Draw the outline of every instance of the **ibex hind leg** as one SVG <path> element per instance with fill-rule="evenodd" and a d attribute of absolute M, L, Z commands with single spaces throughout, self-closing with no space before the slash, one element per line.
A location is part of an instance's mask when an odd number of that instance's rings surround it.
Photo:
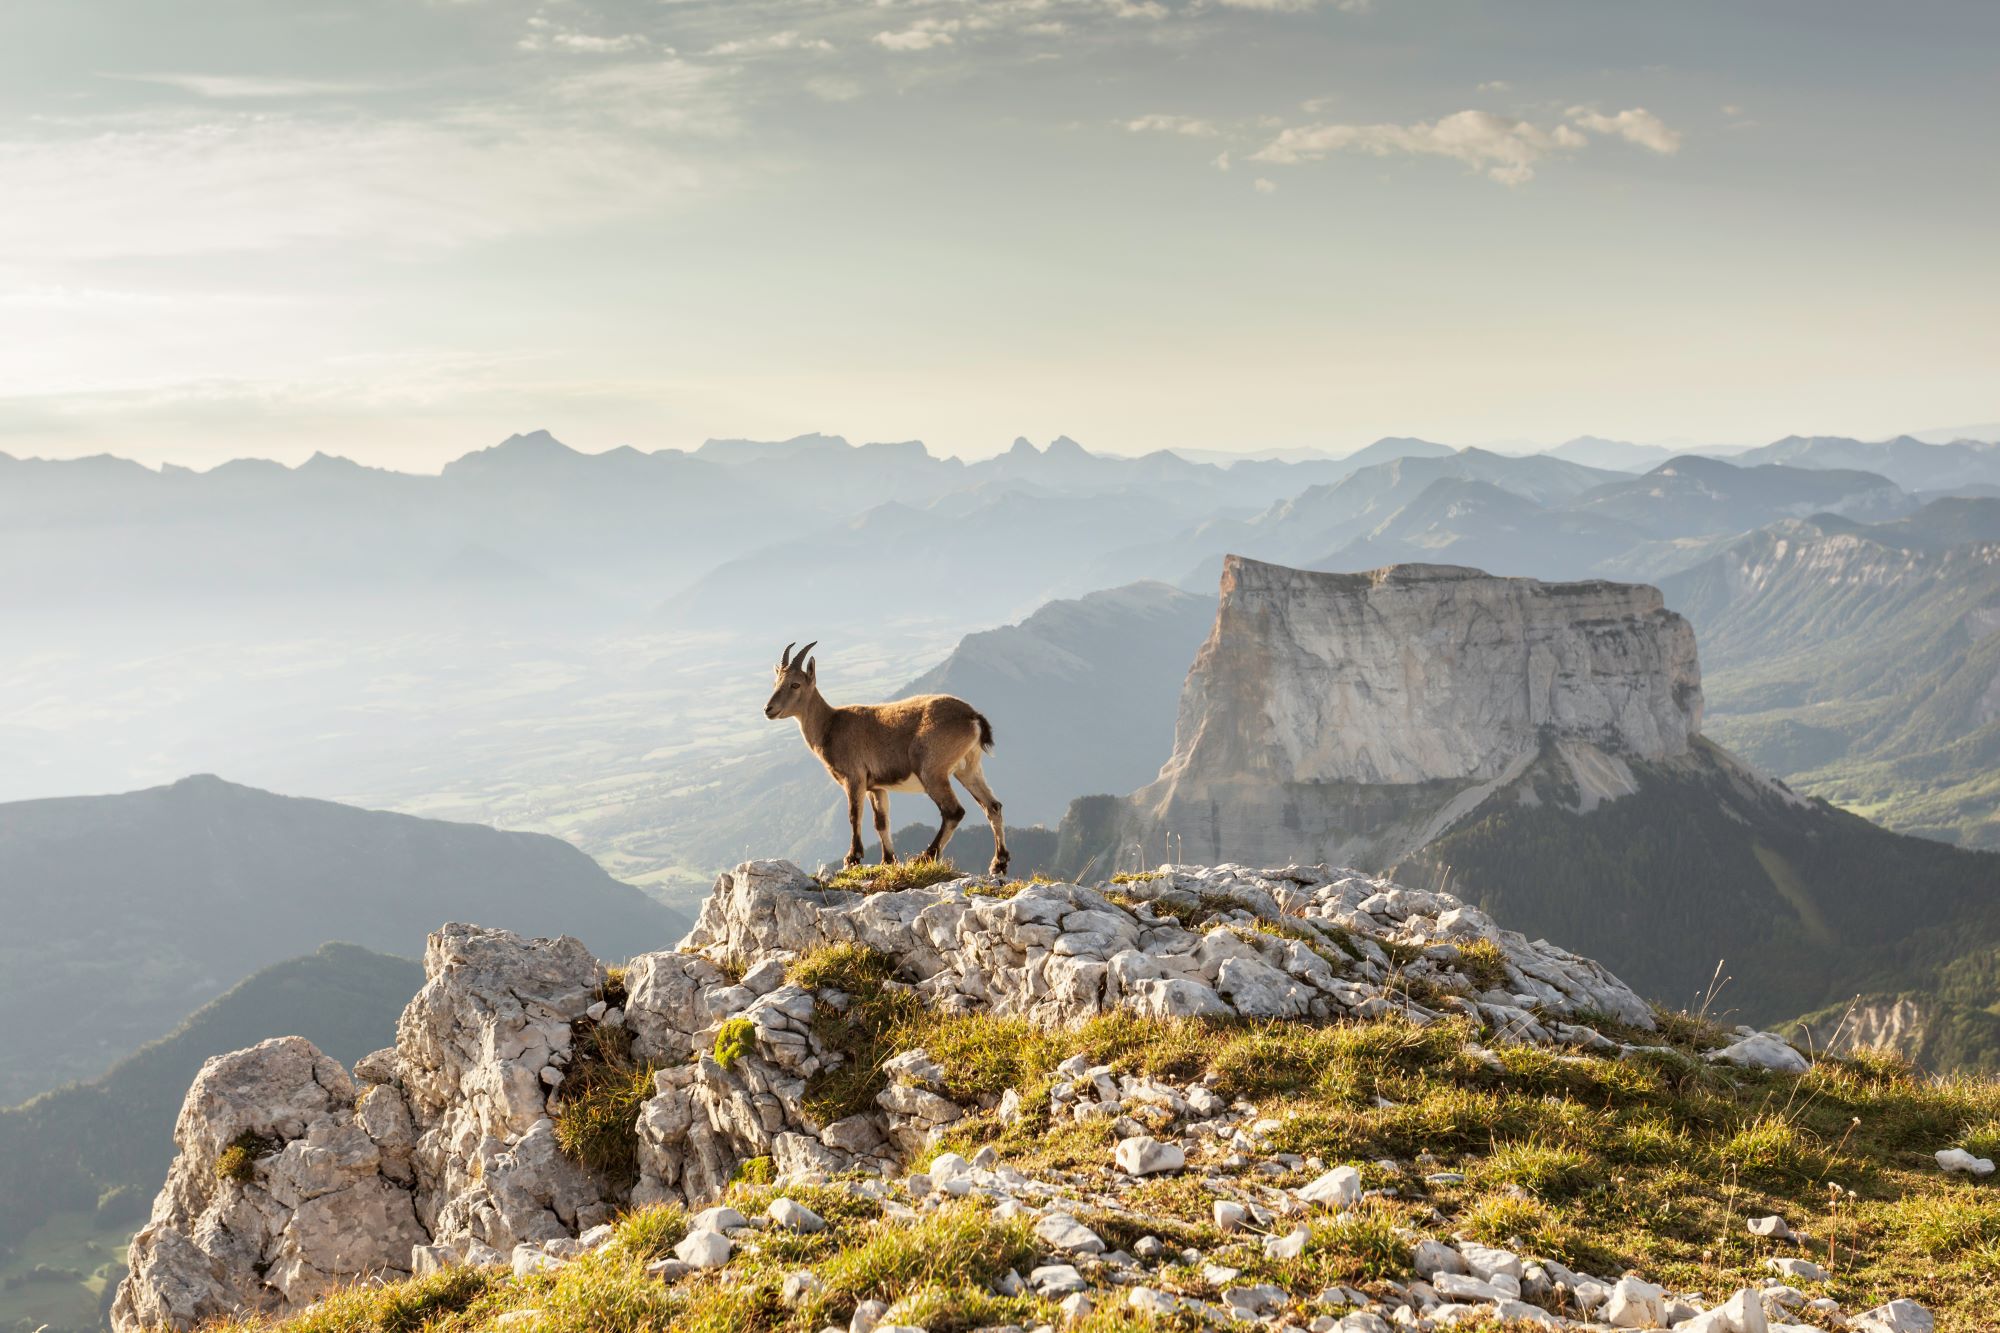
<path fill-rule="evenodd" d="M 894 864 L 897 858 L 892 843 L 891 836 L 888 791 L 876 787 L 869 792 L 873 810 L 875 827 L 880 844 L 883 864 Z"/>
<path fill-rule="evenodd" d="M 985 812 L 992 830 L 994 841 L 994 853 L 990 868 L 991 875 L 1005 874 L 1011 857 L 1006 845 L 1001 804 L 984 778 L 979 751 L 975 749 L 960 765 L 956 773 L 957 779 Z"/>
<path fill-rule="evenodd" d="M 925 792 L 937 804 L 940 820 L 938 832 L 921 855 L 922 859 L 936 860 L 941 858 L 947 845 L 966 812 L 953 791 L 948 772 L 924 776 L 923 783 Z"/>

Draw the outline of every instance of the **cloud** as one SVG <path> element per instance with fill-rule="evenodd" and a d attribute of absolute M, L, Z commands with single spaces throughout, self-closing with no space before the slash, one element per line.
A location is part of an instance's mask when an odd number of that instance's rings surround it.
<path fill-rule="evenodd" d="M 1355 152 L 1382 157 L 1408 154 L 1443 156 L 1457 160 L 1502 184 L 1516 186 L 1532 179 L 1536 166 L 1552 155 L 1582 149 L 1591 142 L 1585 131 L 1619 136 L 1664 154 L 1678 151 L 1680 135 L 1640 108 L 1608 116 L 1575 107 L 1569 113 L 1575 123 L 1547 127 L 1481 110 L 1465 110 L 1433 121 L 1410 124 L 1322 124 L 1285 128 L 1251 160 L 1281 165 L 1321 160 L 1334 153 Z"/>
<path fill-rule="evenodd" d="M 1482 92 L 1503 93 L 1512 91 L 1512 84 L 1505 80 L 1493 80 L 1478 84 L 1476 90 Z"/>
<path fill-rule="evenodd" d="M 1219 132 L 1211 122 L 1195 117 L 1174 114 L 1152 113 L 1124 122 L 1124 128 L 1135 133 L 1157 132 L 1174 134 L 1191 137 L 1213 137 Z"/>
<path fill-rule="evenodd" d="M 845 77 L 825 76 L 808 79 L 804 86 L 809 93 L 823 101 L 836 103 L 855 100 L 863 95 L 863 87 L 858 81 Z"/>
<path fill-rule="evenodd" d="M 1357 152 L 1383 157 L 1403 154 L 1444 156 L 1456 159 L 1502 183 L 1514 186 L 1532 178 L 1534 165 L 1559 148 L 1578 146 L 1566 141 L 1565 126 L 1549 132 L 1528 122 L 1468 109 L 1433 121 L 1409 125 L 1383 124 L 1364 125 L 1332 124 L 1289 127 L 1251 157 L 1254 161 L 1284 165 L 1320 160 L 1337 152 Z"/>
<path fill-rule="evenodd" d="M 1217 0 L 1223 7 L 1275 13 L 1303 13 L 1322 6 L 1352 13 L 1367 12 L 1372 6 L 1372 0 Z"/>
<path fill-rule="evenodd" d="M 1658 153 L 1671 155 L 1679 151 L 1682 140 L 1681 134 L 1669 128 L 1656 116 L 1642 108 L 1630 108 L 1608 116 L 1587 108 L 1571 107 L 1567 114 L 1576 125 L 1591 132 L 1619 137 Z"/>
<path fill-rule="evenodd" d="M 796 30 L 784 30 L 767 35 L 721 42 L 709 48 L 707 54 L 718 56 L 736 56 L 791 51 L 805 51 L 819 53 L 831 53 L 836 49 L 833 43 L 823 38 L 804 36 Z"/>
<path fill-rule="evenodd" d="M 1212 160 L 1212 165 L 1219 170 L 1227 172 L 1232 168 L 1231 154 L 1226 150 Z"/>
<path fill-rule="evenodd" d="M 875 34 L 871 41 L 887 50 L 898 52 L 917 52 L 954 44 L 954 36 L 963 26 L 960 20 L 918 19 L 910 27 L 897 32 L 883 31 Z"/>
<path fill-rule="evenodd" d="M 1268 178 L 1258 177 L 1253 182 L 1253 188 L 1256 192 L 1267 195 L 1277 193 L 1279 186 Z"/>
<path fill-rule="evenodd" d="M 245 99 L 275 99 L 329 96 L 378 91 L 381 84 L 256 76 L 211 75 L 176 73 L 103 74 L 107 78 L 165 86 L 206 98 L 222 100 Z"/>
<path fill-rule="evenodd" d="M 640 34 L 632 33 L 604 36 L 585 33 L 538 14 L 528 19 L 529 32 L 516 43 L 519 49 L 532 52 L 551 51 L 590 55 L 621 54 L 642 50 L 650 46 L 650 39 Z"/>
<path fill-rule="evenodd" d="M 37 207 L 0 210 L 0 253 L 25 264 L 136 257 L 243 254 L 354 243 L 385 253 L 447 249 L 502 237 L 555 231 L 674 208 L 727 176 L 728 165 L 698 165 L 687 141 L 732 134 L 735 121 L 718 72 L 666 61 L 621 63 L 552 82 L 530 106 L 508 102 L 443 109 L 425 118 L 255 112 L 99 117 L 0 139 L 0 177 Z"/>

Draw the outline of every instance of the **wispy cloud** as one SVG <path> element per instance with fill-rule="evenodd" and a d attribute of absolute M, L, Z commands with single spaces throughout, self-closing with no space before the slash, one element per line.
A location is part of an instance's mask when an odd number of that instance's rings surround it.
<path fill-rule="evenodd" d="M 104 74 L 99 77 L 170 87 L 203 98 L 222 100 L 279 99 L 336 96 L 379 91 L 383 85 L 368 82 L 320 80 L 271 76 L 221 75 L 161 72 Z"/>
<path fill-rule="evenodd" d="M 1372 0 L 1217 0 L 1225 7 L 1238 9 L 1279 13 L 1301 13 L 1324 7 L 1354 13 L 1367 12 L 1372 6 Z"/>
<path fill-rule="evenodd" d="M 585 32 L 538 13 L 528 19 L 528 32 L 516 44 L 523 51 L 549 51 L 591 55 L 624 54 L 644 50 L 651 46 L 651 40 L 643 34 L 631 33 L 604 35 Z"/>
<path fill-rule="evenodd" d="M 87 122 L 77 133 L 0 141 L 0 177 L 36 207 L 0 210 L 0 252 L 26 262 L 257 252 L 351 241 L 389 250 L 425 250 L 569 227 L 671 207 L 701 191 L 720 170 L 688 153 L 680 135 L 633 132 L 629 124 L 543 108 L 534 115 L 506 108 L 464 108 L 436 120 L 246 114 L 163 120 L 158 116 Z M 707 104 L 671 106 L 658 96 L 671 82 L 654 78 L 645 113 L 659 129 L 683 128 L 692 134 L 727 116 Z M 582 83 L 552 88 L 556 99 L 584 94 Z M 595 93 L 617 95 L 622 85 L 599 82 Z M 698 79 L 681 90 L 690 97 L 706 92 Z"/>
<path fill-rule="evenodd" d="M 1609 116 L 1575 107 L 1569 113 L 1573 122 L 1546 126 L 1481 110 L 1465 110 L 1432 121 L 1409 124 L 1322 124 L 1288 127 L 1252 156 L 1254 161 L 1282 165 L 1320 160 L 1334 154 L 1352 152 L 1376 156 L 1429 155 L 1454 159 L 1505 185 L 1518 185 L 1532 179 L 1538 165 L 1551 156 L 1581 149 L 1590 143 L 1587 132 L 1621 137 L 1663 154 L 1677 151 L 1681 137 L 1649 112 L 1635 108 Z"/>
<path fill-rule="evenodd" d="M 715 56 L 738 56 L 793 51 L 820 53 L 833 53 L 837 47 L 826 38 L 805 36 L 798 31 L 789 29 L 770 34 L 721 42 L 710 48 L 707 54 Z"/>
<path fill-rule="evenodd" d="M 1578 127 L 1591 132 L 1619 137 L 1659 153 L 1671 155 L 1679 151 L 1682 140 L 1681 134 L 1669 128 L 1656 116 L 1642 108 L 1630 108 L 1608 116 L 1589 108 L 1572 107 L 1567 114 Z"/>
<path fill-rule="evenodd" d="M 1219 131 L 1210 121 L 1195 117 L 1175 114 L 1154 113 L 1145 115 L 1123 122 L 1125 129 L 1137 133 L 1166 133 L 1192 137 L 1214 137 Z"/>
<path fill-rule="evenodd" d="M 956 34 L 964 26 L 961 20 L 924 18 L 899 31 L 883 31 L 876 33 L 872 39 L 875 44 L 887 50 L 898 52 L 919 52 L 954 44 Z"/>

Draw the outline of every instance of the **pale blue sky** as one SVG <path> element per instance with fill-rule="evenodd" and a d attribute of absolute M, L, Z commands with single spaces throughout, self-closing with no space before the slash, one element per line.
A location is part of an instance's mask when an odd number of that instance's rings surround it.
<path fill-rule="evenodd" d="M 1747 442 L 1798 430 L 1874 435 L 2000 416 L 1998 6 L 1987 0 L 1526 0 L 1522 2 L 1246 0 L 546 0 L 8 0 L 0 25 L 0 451 L 57 455 L 109 450 L 154 461 L 329 452 L 416 469 L 539 425 L 584 448 L 688 446 L 709 435 L 781 436 L 816 428 L 976 455 L 1065 431 L 1094 448 L 1351 446 L 1390 432 L 1461 442 L 1596 435 Z"/>

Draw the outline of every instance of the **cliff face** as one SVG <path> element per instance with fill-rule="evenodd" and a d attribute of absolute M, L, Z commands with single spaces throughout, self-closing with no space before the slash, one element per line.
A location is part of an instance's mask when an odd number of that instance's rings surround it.
<path fill-rule="evenodd" d="M 1132 797 L 1126 836 L 1218 860 L 1328 859 L 1356 864 L 1387 864 L 1420 845 L 1552 747 L 1565 758 L 1586 801 L 1615 797 L 1632 789 L 1627 760 L 1667 761 L 1687 755 L 1701 724 L 1701 685 L 1692 630 L 1650 587 L 1602 582 L 1551 584 L 1447 566 L 1399 565 L 1356 575 L 1301 571 L 1231 556 L 1225 565 L 1216 627 L 1195 661 L 1182 695 L 1174 754 L 1155 784 Z"/>
<path fill-rule="evenodd" d="M 1584 742 L 1609 751 L 1656 759 L 1684 754 L 1700 724 L 1700 679 L 1692 630 L 1650 587 L 1602 582 L 1548 584 L 1447 566 L 1402 565 L 1351 575 L 1296 570 L 1231 556 L 1224 567 L 1217 624 L 1193 665 L 1182 700 L 1174 753 L 1162 776 L 1188 782 L 1254 776 L 1280 782 L 1401 784 L 1494 777 L 1549 738 Z"/>

